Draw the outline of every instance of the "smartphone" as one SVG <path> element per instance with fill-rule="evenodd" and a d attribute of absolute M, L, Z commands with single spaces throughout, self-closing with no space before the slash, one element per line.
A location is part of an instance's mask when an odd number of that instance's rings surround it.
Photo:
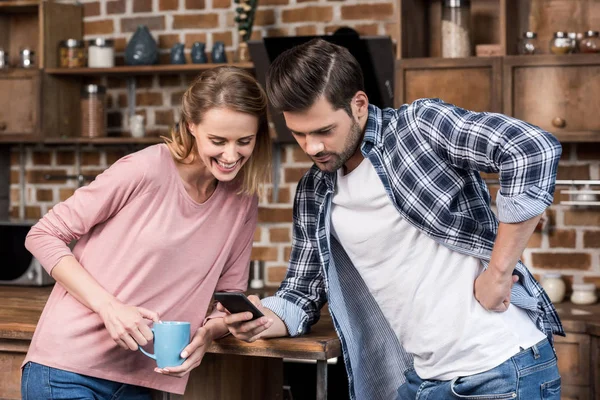
<path fill-rule="evenodd" d="M 221 303 L 229 312 L 233 314 L 245 312 L 251 312 L 253 316 L 252 320 L 254 320 L 264 316 L 264 314 L 248 299 L 244 293 L 236 292 L 216 292 L 214 295 L 215 300 Z"/>

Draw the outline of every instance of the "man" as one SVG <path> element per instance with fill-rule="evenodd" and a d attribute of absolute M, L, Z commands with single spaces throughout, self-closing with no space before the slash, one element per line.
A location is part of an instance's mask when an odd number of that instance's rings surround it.
<path fill-rule="evenodd" d="M 368 103 L 359 64 L 346 49 L 319 39 L 289 50 L 276 59 L 269 70 L 266 92 L 275 110 L 283 112 L 288 129 L 315 164 L 299 182 L 294 205 L 293 245 L 288 274 L 275 296 L 255 302 L 267 316 L 254 322 L 244 312 L 224 318 L 234 336 L 246 340 L 303 334 L 318 320 L 320 310 L 326 300 L 342 344 L 352 399 L 387 399 L 516 398 L 529 400 L 560 398 L 560 382 L 551 335 L 565 335 L 552 304 L 519 258 L 546 207 L 552 203 L 557 166 L 562 147 L 551 134 L 529 124 L 500 114 L 471 112 L 435 99 L 423 99 L 397 109 L 380 109 Z M 499 173 L 501 188 L 497 196 L 498 220 L 490 208 L 490 195 L 478 172 Z"/>

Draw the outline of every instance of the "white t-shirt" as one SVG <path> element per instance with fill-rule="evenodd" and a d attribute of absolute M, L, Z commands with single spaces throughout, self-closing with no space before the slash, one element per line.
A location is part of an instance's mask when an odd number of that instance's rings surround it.
<path fill-rule="evenodd" d="M 338 239 L 363 279 L 404 348 L 414 356 L 415 370 L 422 379 L 449 380 L 459 376 L 468 376 L 494 368 L 520 351 L 546 338 L 522 309 L 512 305 L 503 313 L 486 311 L 473 295 L 474 281 L 484 268 L 477 258 L 461 254 L 439 244 L 415 228 L 402 218 L 386 193 L 383 185 L 370 161 L 365 158 L 354 171 L 346 175 L 339 170 L 332 212 L 332 233 Z"/>

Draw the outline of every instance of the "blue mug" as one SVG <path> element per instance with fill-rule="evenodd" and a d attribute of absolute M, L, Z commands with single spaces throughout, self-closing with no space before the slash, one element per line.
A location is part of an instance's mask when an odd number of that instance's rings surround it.
<path fill-rule="evenodd" d="M 154 335 L 154 354 L 150 354 L 139 346 L 139 350 L 145 355 L 157 361 L 158 368 L 176 367 L 184 363 L 185 359 L 180 357 L 180 354 L 183 350 L 190 342 L 190 322 L 162 321 L 153 324 L 152 331 Z"/>

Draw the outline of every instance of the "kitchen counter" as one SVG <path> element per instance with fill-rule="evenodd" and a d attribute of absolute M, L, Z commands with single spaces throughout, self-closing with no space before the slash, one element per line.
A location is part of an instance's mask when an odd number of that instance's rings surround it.
<path fill-rule="evenodd" d="M 283 358 L 309 360 L 317 363 L 317 399 L 325 399 L 327 395 L 327 359 L 338 357 L 341 353 L 340 343 L 331 323 L 331 318 L 325 311 L 321 320 L 313 328 L 311 333 L 297 338 L 282 338 L 246 343 L 229 336 L 215 342 L 208 351 L 201 365 L 192 372 L 185 396 L 169 395 L 157 392 L 155 399 L 187 400 L 192 399 L 247 399 L 252 400 L 281 399 L 283 382 Z M 563 394 L 572 398 L 594 398 L 593 393 L 600 397 L 600 391 L 595 382 L 600 380 L 600 304 L 580 306 L 567 302 L 556 305 L 568 337 L 556 337 L 556 347 L 559 358 L 559 368 L 563 377 Z M 51 288 L 0 287 L 0 398 L 19 399 L 20 366 Z"/>
<path fill-rule="evenodd" d="M 335 332 L 329 315 L 325 313 L 320 320 L 312 329 L 311 333 L 297 338 L 280 338 L 247 343 L 229 336 L 216 341 L 209 349 L 201 365 L 192 372 L 185 396 L 180 396 L 157 393 L 155 398 L 187 399 L 281 399 L 283 383 L 283 358 L 290 359 L 312 360 L 317 363 L 317 399 L 327 399 L 327 360 L 341 355 L 340 342 Z M 42 310 L 51 291 L 51 287 L 36 288 L 9 286 L 0 286 L 0 399 L 20 399 L 20 368 Z"/>

